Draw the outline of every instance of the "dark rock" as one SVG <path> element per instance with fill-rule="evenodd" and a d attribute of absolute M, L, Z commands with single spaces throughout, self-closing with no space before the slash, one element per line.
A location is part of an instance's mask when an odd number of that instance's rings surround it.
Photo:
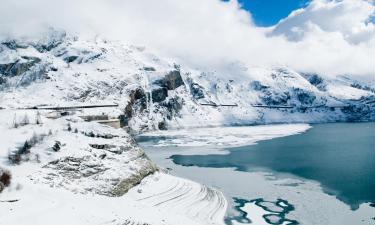
<path fill-rule="evenodd" d="M 128 118 L 128 116 L 124 114 L 125 115 L 121 115 L 117 118 L 120 120 L 120 126 L 123 127 L 128 125 L 129 119 L 130 117 L 131 119 L 132 114 L 131 107 L 130 105 L 130 115 Z M 128 108 L 128 104 L 125 108 L 125 113 L 128 114 L 127 110 L 129 110 Z"/>
<path fill-rule="evenodd" d="M 0 85 L 6 84 L 7 82 L 6 78 L 4 78 L 0 76 Z"/>
<path fill-rule="evenodd" d="M 310 81 L 308 82 L 319 89 L 319 90 L 324 91 L 326 90 L 326 84 L 325 86 L 323 78 L 316 74 L 302 74 L 303 77 L 308 81 Z"/>
<path fill-rule="evenodd" d="M 1 44 L 5 46 L 10 49 L 15 50 L 19 48 L 27 48 L 27 46 L 16 42 L 15 40 L 10 40 L 8 41 L 3 41 Z"/>
<path fill-rule="evenodd" d="M 269 87 L 262 84 L 258 81 L 254 81 L 250 83 L 250 87 L 254 90 L 258 91 L 262 91 L 268 88 L 269 88 Z"/>
<path fill-rule="evenodd" d="M 165 121 L 162 121 L 158 123 L 158 129 L 161 130 L 167 130 L 167 125 Z"/>
<path fill-rule="evenodd" d="M 4 75 L 5 76 L 13 77 L 14 76 L 18 76 L 26 72 L 27 71 L 37 63 L 39 63 L 41 60 L 39 58 L 33 57 L 28 57 L 24 56 L 23 59 L 28 60 L 25 62 L 22 61 L 24 60 L 16 60 L 15 62 L 6 64 L 0 64 L 0 73 Z"/>
<path fill-rule="evenodd" d="M 131 103 L 135 103 L 137 100 L 141 100 L 146 98 L 146 95 L 144 90 L 140 88 L 138 88 L 136 89 L 131 91 L 130 95 L 129 93 L 130 101 Z"/>
<path fill-rule="evenodd" d="M 363 104 L 355 104 L 355 103 L 344 107 L 340 110 L 346 115 L 347 119 L 347 121 L 352 122 L 356 122 L 361 121 L 361 122 L 365 121 L 369 121 L 374 119 L 375 117 L 375 112 L 372 108 L 371 106 Z"/>
<path fill-rule="evenodd" d="M 74 62 L 78 57 L 79 56 L 73 56 L 75 55 L 71 56 L 68 56 L 64 58 L 64 61 L 68 63 Z"/>
<path fill-rule="evenodd" d="M 351 87 L 362 90 L 369 91 L 375 93 L 375 89 L 372 88 L 368 86 L 356 83 L 354 83 L 350 85 Z"/>
<path fill-rule="evenodd" d="M 167 98 L 168 94 L 168 90 L 166 88 L 162 87 L 161 88 L 153 89 L 152 92 L 152 98 L 153 102 L 159 102 L 163 101 Z"/>
<path fill-rule="evenodd" d="M 52 148 L 52 150 L 56 152 L 60 151 L 61 147 L 61 142 L 59 141 L 55 141 L 55 143 Z"/>
<path fill-rule="evenodd" d="M 262 96 L 261 98 L 263 102 L 267 105 L 286 105 L 291 98 L 290 94 L 287 92 L 279 93 L 271 92 L 267 90 L 266 90 Z"/>
<path fill-rule="evenodd" d="M 299 102 L 303 105 L 311 105 L 316 99 L 316 95 L 315 97 L 314 93 L 298 88 L 294 88 L 293 91 L 293 93 L 296 97 Z"/>
<path fill-rule="evenodd" d="M 118 197 L 123 195 L 127 193 L 130 189 L 139 184 L 140 184 L 143 179 L 159 170 L 158 169 L 153 163 L 149 162 L 147 164 L 142 166 L 142 168 L 138 170 L 136 174 L 134 174 L 127 178 L 120 181 L 115 187 L 112 191 L 111 194 L 112 196 L 116 196 Z"/>
<path fill-rule="evenodd" d="M 166 115 L 167 119 L 171 120 L 173 117 L 179 115 L 179 111 L 182 109 L 184 103 L 183 99 L 177 96 L 172 98 L 171 98 L 164 102 L 162 102 L 159 104 L 167 109 L 167 113 Z"/>
<path fill-rule="evenodd" d="M 173 90 L 183 85 L 184 85 L 184 83 L 181 76 L 180 71 L 175 70 L 177 71 L 172 71 L 168 74 L 167 74 L 165 78 L 166 80 L 167 87 L 169 90 Z"/>
<path fill-rule="evenodd" d="M 193 98 L 197 99 L 201 99 L 205 97 L 203 89 L 203 87 L 196 83 L 192 83 L 190 86 L 191 92 L 193 96 Z"/>
<path fill-rule="evenodd" d="M 124 120 L 121 122 L 125 125 L 127 125 L 129 121 L 133 116 L 134 112 L 141 112 L 147 108 L 147 95 L 143 89 L 142 88 L 138 88 L 136 89 L 131 91 L 129 94 L 130 101 L 129 101 L 124 110 Z"/>
<path fill-rule="evenodd" d="M 37 50 L 40 52 L 45 52 L 50 51 L 55 48 L 62 44 L 66 36 L 66 32 L 64 31 L 60 31 L 53 29 L 49 29 L 48 34 L 46 34 L 46 38 L 47 36 L 48 38 L 40 40 L 36 43 L 32 43 L 32 46 Z"/>
<path fill-rule="evenodd" d="M 126 105 L 125 109 L 124 114 L 125 112 L 124 118 L 123 116 L 124 122 L 127 124 L 127 122 L 124 121 L 126 121 L 128 120 L 125 118 L 131 118 L 133 115 L 132 105 L 130 102 Z"/>
<path fill-rule="evenodd" d="M 145 71 L 152 72 L 157 70 L 153 67 L 143 67 L 143 70 Z"/>
<path fill-rule="evenodd" d="M 179 87 L 183 85 L 184 85 L 184 83 L 183 81 L 179 70 L 176 70 L 169 72 L 164 78 L 156 81 L 153 83 L 159 85 L 159 86 L 167 88 L 169 90 L 174 90 Z"/>

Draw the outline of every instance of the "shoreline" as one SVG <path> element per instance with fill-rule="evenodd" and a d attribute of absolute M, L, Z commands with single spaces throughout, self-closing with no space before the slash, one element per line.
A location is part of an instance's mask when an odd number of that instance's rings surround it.
<path fill-rule="evenodd" d="M 249 201 L 264 197 L 266 201 L 275 202 L 280 198 L 284 200 L 288 200 L 297 210 L 291 211 L 286 219 L 301 221 L 307 224 L 312 224 L 319 219 L 324 224 L 339 224 L 344 221 L 360 222 L 362 218 L 367 218 L 369 214 L 375 210 L 367 204 L 362 204 L 357 211 L 352 211 L 349 206 L 340 201 L 334 196 L 326 194 L 318 182 L 305 179 L 298 179 L 298 177 L 283 176 L 281 177 L 269 172 L 246 172 L 236 171 L 232 168 L 207 168 L 192 166 L 183 166 L 174 164 L 169 158 L 172 154 L 186 155 L 225 154 L 225 150 L 222 150 L 220 145 L 213 148 L 206 146 L 200 148 L 195 145 L 194 140 L 189 139 L 185 140 L 182 136 L 187 134 L 179 136 L 173 130 L 169 134 L 166 130 L 167 137 L 176 137 L 181 140 L 171 142 L 182 147 L 168 146 L 168 138 L 161 138 L 154 148 L 147 148 L 156 144 L 148 139 L 149 143 L 141 143 L 142 147 L 153 161 L 160 165 L 171 170 L 172 174 L 202 183 L 206 185 L 213 186 L 221 190 L 228 199 L 230 207 L 227 216 L 235 215 L 237 213 L 231 209 L 234 205 L 231 199 L 233 197 L 245 199 Z M 252 214 L 245 206 L 245 210 L 249 215 L 249 219 L 252 219 Z M 370 224 L 374 221 L 366 219 L 367 223 L 363 224 Z M 190 143 L 190 147 L 185 146 L 186 143 Z M 334 217 L 339 216 L 340 220 Z M 323 212 L 331 212 L 328 214 Z"/>

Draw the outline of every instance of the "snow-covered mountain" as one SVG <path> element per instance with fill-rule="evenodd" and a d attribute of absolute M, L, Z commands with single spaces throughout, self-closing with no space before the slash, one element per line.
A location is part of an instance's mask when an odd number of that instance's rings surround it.
<path fill-rule="evenodd" d="M 41 206 L 24 216 L 22 222 L 29 221 L 51 223 L 61 211 L 71 216 L 61 219 L 61 223 L 98 224 L 221 224 L 227 205 L 223 196 L 219 191 L 185 180 L 167 175 L 151 161 L 137 145 L 129 133 L 158 129 L 162 130 L 186 127 L 199 127 L 277 123 L 351 121 L 371 121 L 375 119 L 375 84 L 368 81 L 353 79 L 350 75 L 334 77 L 326 75 L 300 73 L 286 67 L 248 67 L 236 61 L 219 69 L 194 68 L 178 60 L 161 57 L 148 51 L 147 47 L 128 45 L 99 37 L 77 37 L 52 29 L 41 39 L 2 39 L 0 46 L 0 131 L 3 136 L 0 155 L 3 167 L 10 169 L 13 175 L 12 185 L 4 190 L 2 197 L 18 202 L 14 214 L 7 216 L 6 224 L 13 224 L 39 198 Z M 82 109 L 68 113 L 60 118 L 52 117 L 47 110 L 35 110 L 48 106 L 100 105 L 117 103 L 119 107 Z M 94 122 L 83 121 L 84 116 L 104 115 L 119 120 L 123 129 L 116 129 Z M 13 210 L 13 205 L 0 209 L 0 216 Z M 55 210 L 46 217 L 45 208 Z M 83 204 L 76 208 L 70 207 L 72 203 Z M 113 195 L 123 197 L 112 199 Z M 102 214 L 96 215 L 99 210 Z"/>
<path fill-rule="evenodd" d="M 115 116 L 121 116 L 123 124 L 127 124 L 136 131 L 147 129 L 164 129 L 173 127 L 206 126 L 229 124 L 246 124 L 294 122 L 359 121 L 375 119 L 373 107 L 375 89 L 373 84 L 352 79 L 349 75 L 332 78 L 328 76 L 315 74 L 301 74 L 286 67 L 268 68 L 263 67 L 247 68 L 238 61 L 226 66 L 226 70 L 202 70 L 179 64 L 170 59 L 163 59 L 151 53 L 144 47 L 128 45 L 96 37 L 90 38 L 73 37 L 51 29 L 48 36 L 37 40 L 2 40 L 0 47 L 0 67 L 1 107 L 7 108 L 28 107 L 43 105 L 59 106 L 82 104 L 118 103 L 119 107 L 111 112 Z M 276 108 L 284 105 L 290 108 Z M 218 106 L 220 105 L 237 105 L 235 106 Z"/>

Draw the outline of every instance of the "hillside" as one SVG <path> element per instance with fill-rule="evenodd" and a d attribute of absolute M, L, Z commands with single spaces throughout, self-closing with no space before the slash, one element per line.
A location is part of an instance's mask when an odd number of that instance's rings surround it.
<path fill-rule="evenodd" d="M 0 42 L 0 132 L 3 136 L 0 152 L 1 165 L 13 174 L 12 184 L 3 191 L 0 198 L 5 207 L 0 207 L 0 215 L 8 214 L 5 224 L 36 222 L 49 224 L 61 217 L 61 224 L 78 221 L 82 224 L 221 224 L 228 204 L 220 191 L 186 180 L 170 176 L 151 161 L 134 141 L 132 134 L 141 133 L 148 130 L 235 125 L 245 125 L 279 123 L 314 123 L 340 121 L 375 121 L 375 85 L 368 81 L 355 79 L 349 75 L 339 76 L 300 73 L 287 67 L 246 67 L 240 62 L 235 62 L 220 69 L 192 68 L 176 60 L 161 57 L 148 51 L 147 47 L 128 45 L 98 37 L 78 37 L 69 35 L 62 31 L 51 29 L 40 39 L 7 39 Z M 117 103 L 117 107 L 64 110 L 57 116 L 51 116 L 51 111 L 42 108 L 49 107 L 86 106 Z M 86 120 L 87 116 L 105 116 L 119 122 L 121 129 Z M 41 207 L 31 208 L 37 202 Z M 62 218 L 61 214 L 70 216 Z"/>

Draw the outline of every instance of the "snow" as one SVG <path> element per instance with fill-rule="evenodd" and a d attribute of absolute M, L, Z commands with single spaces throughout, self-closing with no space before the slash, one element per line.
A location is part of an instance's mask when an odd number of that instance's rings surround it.
<path fill-rule="evenodd" d="M 263 216 L 269 213 L 260 207 L 258 206 L 253 202 L 254 203 L 246 203 L 242 208 L 241 206 L 241 210 L 245 212 L 250 216 L 246 217 L 251 220 L 251 224 L 256 225 L 269 225 L 268 222 L 267 224 L 263 218 Z M 238 221 L 233 221 L 232 224 L 235 225 L 239 225 L 244 224 L 246 223 L 236 222 Z"/>
<path fill-rule="evenodd" d="M 274 138 L 297 134 L 304 132 L 310 128 L 310 125 L 306 124 L 282 124 L 278 125 L 267 125 L 253 126 L 231 127 L 218 127 L 194 129 L 188 129 L 172 130 L 148 132 L 139 135 L 139 137 L 160 137 L 161 139 L 149 144 L 155 147 L 171 146 L 190 147 L 213 147 L 217 146 L 221 148 L 232 146 L 241 146 L 255 143 L 261 140 L 266 140 Z"/>
<path fill-rule="evenodd" d="M 161 172 L 157 172 L 142 180 L 141 184 L 136 186 L 123 196 L 114 195 L 114 190 L 120 182 L 146 171 L 151 171 L 156 167 L 144 154 L 143 150 L 136 146 L 129 134 L 122 129 L 116 129 L 93 122 L 85 122 L 76 115 L 69 116 L 53 120 L 45 117 L 48 112 L 42 112 L 40 117 L 43 124 L 35 124 L 36 112 L 29 110 L 0 110 L 0 131 L 2 135 L 2 148 L 0 152 L 1 166 L 11 171 L 13 177 L 11 186 L 5 189 L 0 196 L 0 215 L 7 215 L 1 216 L 0 225 L 53 224 L 109 224 L 118 225 L 127 223 L 132 224 L 171 225 L 175 224 L 188 225 L 221 225 L 226 211 L 227 203 L 221 192 L 194 182 L 169 175 Z M 10 164 L 7 158 L 9 153 L 21 146 L 34 135 L 46 134 L 45 138 L 30 149 L 31 153 L 27 154 L 19 164 Z M 14 114 L 21 119 L 27 114 L 30 124 L 16 128 L 12 127 Z M 51 148 L 57 139 L 62 143 L 60 151 L 54 152 Z M 108 145 L 108 149 L 97 149 L 90 147 L 90 144 Z M 111 139 L 97 137 L 97 135 L 112 135 Z M 95 137 L 87 136 L 82 133 L 93 133 Z M 10 200 L 18 200 L 15 202 L 7 202 Z M 72 130 L 68 130 L 69 123 Z"/>
<path fill-rule="evenodd" d="M 183 154 L 202 154 L 218 151 L 218 147 L 246 145 L 262 140 L 305 132 L 311 126 L 299 123 L 346 121 L 348 114 L 340 110 L 318 109 L 299 110 L 298 107 L 331 104 L 355 104 L 350 100 L 374 97 L 374 83 L 368 82 L 369 90 L 352 87 L 356 80 L 323 78 L 328 90 L 315 87 L 300 73 L 284 67 L 248 68 L 239 62 L 226 67 L 228 71 L 218 71 L 213 68 L 191 68 L 185 65 L 175 65 L 175 60 L 160 57 L 142 46 L 127 45 L 97 37 L 75 37 L 51 29 L 52 33 L 39 40 L 18 40 L 25 48 L 10 49 L 0 43 L 0 64 L 13 63 L 24 56 L 37 57 L 42 61 L 22 74 L 12 77 L 0 76 L 8 81 L 0 86 L 0 108 L 0 128 L 1 138 L 0 165 L 13 173 L 13 184 L 0 195 L 1 200 L 20 199 L 16 202 L 0 202 L 0 215 L 7 215 L 5 219 L 1 216 L 0 224 L 12 225 L 23 224 L 122 224 L 127 220 L 134 223 L 194 225 L 222 224 L 227 204 L 220 190 L 159 172 L 143 179 L 141 183 L 120 197 L 113 197 L 113 190 L 119 183 L 149 172 L 153 172 L 158 168 L 136 144 L 130 134 L 122 129 L 116 129 L 93 122 L 85 122 L 78 116 L 107 114 L 112 118 L 118 118 L 131 100 L 130 93 L 139 87 L 146 94 L 132 106 L 133 116 L 130 120 L 128 129 L 135 133 L 159 129 L 160 122 L 164 122 L 169 130 L 143 134 L 146 136 L 164 136 L 169 139 L 157 141 L 157 148 L 172 145 L 183 147 L 207 147 L 204 151 L 195 149 L 183 152 Z M 19 108 L 38 106 L 60 106 L 109 104 L 118 103 L 117 108 L 84 109 L 76 111 L 71 115 L 53 120 L 47 118 L 48 111 L 41 111 L 42 124 L 36 124 L 36 110 L 23 110 Z M 167 99 L 160 103 L 152 102 L 152 89 L 156 86 L 153 82 L 161 79 L 171 71 L 179 70 L 185 85 L 169 91 Z M 9 164 L 8 154 L 36 136 L 41 138 L 31 149 L 31 153 L 24 156 L 20 165 Z M 256 104 L 294 105 L 294 109 L 262 109 L 251 107 Z M 233 125 L 265 124 L 270 123 L 298 123 L 270 126 L 244 127 L 227 127 Z M 260 181 L 254 188 L 256 193 L 261 188 L 269 188 L 263 178 L 257 176 L 248 178 Z M 204 97 L 199 99 L 193 97 L 192 84 L 199 84 Z M 218 107 L 202 106 L 200 103 L 237 104 L 237 107 Z M 14 120 L 21 123 L 26 114 L 31 123 L 14 128 Z M 179 109 L 169 103 L 170 99 L 179 99 L 182 103 Z M 39 49 L 43 44 L 61 43 L 48 50 Z M 61 151 L 55 152 L 51 148 L 58 141 L 62 143 Z M 369 119 L 375 118 L 374 111 L 365 111 Z M 108 149 L 96 149 L 91 144 L 108 146 Z M 339 204 L 333 213 L 347 208 Z M 110 139 L 99 137 L 95 134 L 114 136 Z M 257 210 L 247 204 L 243 210 Z M 259 90 L 253 87 L 254 82 L 260 82 Z M 153 67 L 155 71 L 146 71 L 144 67 Z M 319 205 L 320 194 L 313 203 Z M 73 132 L 66 130 L 70 123 Z M 71 62 L 67 61 L 69 57 L 77 58 Z M 91 132 L 96 137 L 88 137 Z M 278 189 L 281 194 L 286 189 Z M 203 184 L 206 179 L 199 179 Z M 159 157 L 165 156 L 161 151 Z"/>
<path fill-rule="evenodd" d="M 12 203 L 4 202 L 0 202 L 1 225 L 15 225 L 20 224 L 24 225 L 41 224 L 54 224 L 58 225 L 69 224 L 75 224 L 86 225 L 98 224 L 119 225 L 124 224 L 128 221 L 132 224 L 154 224 L 167 225 L 182 224 L 186 225 L 213 224 L 222 224 L 220 223 L 211 223 L 208 218 L 202 223 L 196 222 L 196 219 L 189 218 L 185 215 L 186 211 L 183 210 L 177 213 L 171 213 L 171 211 L 165 208 L 155 206 L 139 201 L 138 197 L 145 197 L 143 193 L 132 194 L 117 198 L 113 198 L 104 196 L 91 194 L 87 195 L 79 194 L 73 194 L 72 192 L 65 190 L 36 185 L 31 182 L 26 182 L 22 184 L 22 189 L 17 191 L 9 191 L 1 195 L 1 200 L 19 200 Z M 184 182 L 200 187 L 198 184 L 164 174 L 156 174 L 152 179 L 158 177 L 161 181 L 156 183 L 162 183 L 164 188 L 168 187 L 169 182 Z M 155 187 L 155 192 L 160 192 L 165 191 L 157 186 L 148 187 L 144 185 L 141 187 L 150 190 Z M 190 203 L 195 196 L 191 197 L 187 195 L 182 203 Z M 165 195 L 165 197 L 174 197 L 174 195 Z M 201 201 L 202 206 L 207 202 Z"/>
<path fill-rule="evenodd" d="M 310 125 L 302 124 L 291 125 L 277 125 L 225 128 L 211 128 L 190 130 L 168 131 L 161 131 L 142 134 L 143 138 L 148 137 L 157 139 L 145 139 L 141 144 L 151 159 L 171 172 L 171 174 L 193 180 L 205 185 L 218 188 L 226 197 L 228 201 L 228 217 L 239 217 L 238 212 L 234 207 L 238 205 L 231 198 L 239 198 L 251 201 L 252 200 L 262 198 L 268 202 L 260 203 L 275 211 L 280 211 L 280 207 L 276 207 L 273 203 L 280 199 L 286 200 L 296 208 L 285 217 L 305 224 L 328 224 L 332 225 L 351 224 L 373 224 L 374 208 L 367 204 L 363 204 L 355 211 L 351 210 L 349 206 L 332 195 L 325 193 L 319 183 L 311 180 L 307 180 L 287 174 L 268 172 L 247 172 L 239 171 L 234 168 L 208 168 L 192 166 L 183 166 L 173 163 L 170 156 L 174 155 L 227 154 L 226 147 L 241 145 L 253 144 L 261 140 L 289 135 L 295 135 L 309 129 Z M 265 224 L 265 220 L 261 217 L 266 214 L 276 214 L 272 212 L 267 212 L 255 204 L 250 202 L 240 209 L 248 213 L 246 217 L 256 224 Z M 244 134 L 243 140 L 233 139 L 220 146 L 223 141 L 219 138 L 215 140 L 216 134 L 220 137 L 230 137 L 234 134 L 233 129 L 238 134 Z M 241 224 L 240 222 L 231 221 L 235 224 Z"/>
<path fill-rule="evenodd" d="M 0 63 L 9 63 L 24 56 L 31 56 L 41 59 L 40 63 L 29 70 L 34 72 L 26 75 L 21 86 L 19 76 L 7 78 L 8 82 L 0 93 L 1 106 L 9 109 L 44 104 L 53 106 L 118 103 L 119 107 L 115 109 L 104 109 L 96 112 L 110 112 L 114 117 L 123 114 L 123 110 L 129 101 L 129 93 L 137 88 L 143 89 L 146 93 L 147 106 L 145 110 L 134 112 L 138 114 L 130 120 L 129 124 L 134 131 L 140 131 L 157 129 L 159 122 L 166 122 L 168 129 L 218 126 L 281 123 L 298 123 L 344 121 L 346 116 L 341 110 L 318 109 L 298 110 L 299 106 L 340 105 L 354 104 L 350 100 L 374 96 L 373 91 L 352 87 L 356 80 L 345 80 L 322 77 L 327 89 L 318 88 L 312 84 L 301 74 L 286 67 L 246 67 L 240 63 L 234 63 L 229 66 L 229 70 L 224 71 L 212 69 L 191 68 L 185 65 L 178 66 L 184 85 L 174 90 L 169 90 L 167 99 L 180 98 L 183 103 L 182 108 L 173 113 L 172 119 L 167 116 L 171 106 L 167 107 L 151 101 L 151 92 L 156 86 L 153 82 L 162 78 L 171 71 L 176 70 L 174 59 L 161 58 L 144 47 L 129 45 L 114 41 L 107 40 L 100 38 L 61 36 L 61 44 L 49 51 L 39 52 L 33 47 L 37 41 L 30 43 L 23 41 L 27 48 L 11 50 L 4 46 L 0 56 Z M 289 110 L 263 109 L 251 107 L 258 104 L 265 105 L 292 105 L 298 108 Z M 191 87 L 195 83 L 202 88 L 203 98 L 194 99 Z M 237 107 L 213 107 L 199 105 L 202 103 L 231 104 L 237 104 Z M 78 57 L 75 61 L 68 63 L 63 59 L 70 56 Z M 44 68 L 47 72 L 41 75 L 37 68 Z M 260 83 L 259 89 L 254 88 L 254 82 Z M 146 71 L 145 67 L 153 67 L 152 71 Z M 52 35 L 51 39 L 55 40 L 59 35 Z M 366 82 L 370 88 L 375 84 Z M 40 41 L 48 42 L 48 38 Z"/>

